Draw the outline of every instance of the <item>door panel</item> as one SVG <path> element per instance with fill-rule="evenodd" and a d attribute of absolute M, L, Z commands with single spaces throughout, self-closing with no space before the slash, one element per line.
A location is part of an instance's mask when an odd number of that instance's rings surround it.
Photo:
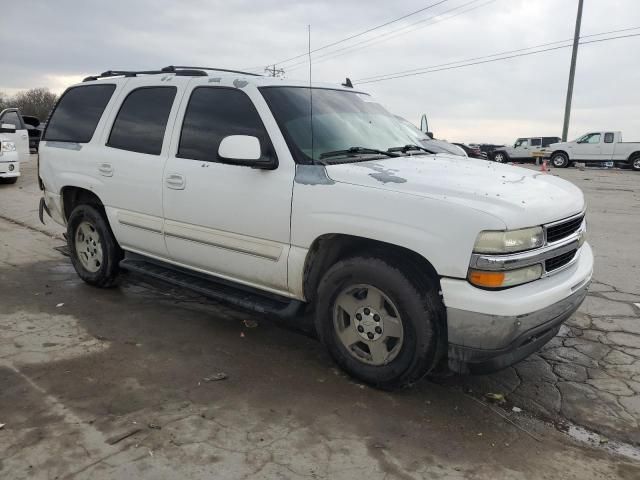
<path fill-rule="evenodd" d="M 243 283 L 281 293 L 287 293 L 287 262 L 290 238 L 290 212 L 294 169 L 292 164 L 282 162 L 275 170 L 264 170 L 221 162 L 217 155 L 217 148 L 222 138 L 229 135 L 253 135 L 260 139 L 263 155 L 276 155 L 264 124 L 275 123 L 263 104 L 259 113 L 253 100 L 246 92 L 235 88 L 200 86 L 195 79 L 192 94 L 186 94 L 178 119 L 188 112 L 183 125 L 178 120 L 174 133 L 173 153 L 167 161 L 164 177 L 164 195 L 165 235 L 167 247 L 172 260 L 185 266 Z M 252 93 L 254 97 L 260 95 L 255 88 Z"/>
<path fill-rule="evenodd" d="M 102 197 L 114 233 L 122 248 L 166 259 L 168 255 L 163 234 L 163 211 L 162 206 L 163 184 L 163 173 L 175 117 L 186 83 L 185 79 L 177 77 L 163 83 L 160 88 L 157 84 L 157 78 L 135 78 L 128 82 L 126 88 L 122 89 L 102 133 L 101 143 L 105 146 L 97 150 L 93 158 L 94 175 L 102 181 Z"/>
<path fill-rule="evenodd" d="M 572 159 L 578 160 L 591 161 L 602 160 L 601 148 L 602 136 L 600 133 L 592 133 L 584 136 L 580 143 L 576 143 L 573 149 Z"/>

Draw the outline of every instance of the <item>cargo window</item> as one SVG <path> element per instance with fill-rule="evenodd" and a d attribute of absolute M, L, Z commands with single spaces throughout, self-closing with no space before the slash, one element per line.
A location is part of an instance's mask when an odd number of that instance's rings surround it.
<path fill-rule="evenodd" d="M 116 87 L 112 84 L 101 84 L 76 87 L 69 88 L 62 96 L 54 109 L 46 128 L 43 138 L 44 140 L 53 141 L 84 143 L 91 141 L 98 123 Z"/>
<path fill-rule="evenodd" d="M 111 147 L 141 153 L 157 155 L 161 153 L 164 136 L 169 116 L 176 93 L 176 87 L 141 87 L 129 93 L 122 105 L 114 122 L 107 144 Z"/>
<path fill-rule="evenodd" d="M 614 141 L 614 133 L 610 132 L 604 134 L 604 143 L 613 143 Z"/>
<path fill-rule="evenodd" d="M 224 137 L 232 135 L 246 135 L 258 137 L 260 141 L 263 156 L 269 154 L 272 149 L 268 135 L 258 113 L 249 97 L 244 93 L 236 89 L 220 87 L 198 87 L 193 90 L 185 113 L 178 150 L 176 157 L 205 161 L 219 162 L 218 149 L 220 143 Z"/>

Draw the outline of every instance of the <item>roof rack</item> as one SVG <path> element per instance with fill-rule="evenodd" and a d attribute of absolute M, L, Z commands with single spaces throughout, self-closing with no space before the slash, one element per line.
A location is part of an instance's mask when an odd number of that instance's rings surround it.
<path fill-rule="evenodd" d="M 144 70 L 136 71 L 114 70 L 109 70 L 101 73 L 101 74 L 93 76 L 89 76 L 83 79 L 83 82 L 96 80 L 102 78 L 118 76 L 129 77 L 135 77 L 138 75 L 152 75 L 172 73 L 178 76 L 207 76 L 206 71 L 195 69 L 189 69 L 171 70 L 166 67 L 160 70 Z"/>
<path fill-rule="evenodd" d="M 173 72 L 177 69 L 189 69 L 202 70 L 215 71 L 240 74 L 252 76 L 263 76 L 260 74 L 237 70 L 226 69 L 211 67 L 205 67 L 183 66 L 167 66 L 161 70 L 168 72 Z"/>
<path fill-rule="evenodd" d="M 148 75 L 172 73 L 178 76 L 207 76 L 205 70 L 210 71 L 215 71 L 239 74 L 253 76 L 262 76 L 259 74 L 235 70 L 207 67 L 175 66 L 171 65 L 158 70 L 146 70 L 136 71 L 114 70 L 109 70 L 104 72 L 99 75 L 89 76 L 83 79 L 83 82 L 96 80 L 102 78 L 118 76 L 131 77 L 135 77 L 138 75 Z"/>

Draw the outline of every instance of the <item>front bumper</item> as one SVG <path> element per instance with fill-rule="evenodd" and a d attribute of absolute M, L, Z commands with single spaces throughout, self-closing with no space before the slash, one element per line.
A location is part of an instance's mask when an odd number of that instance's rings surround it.
<path fill-rule="evenodd" d="M 593 255 L 589 244 L 585 243 L 578 252 L 577 261 L 568 268 L 558 273 L 524 285 L 500 291 L 481 290 L 462 280 L 442 279 L 441 283 L 447 314 L 449 349 L 449 369 L 461 373 L 487 373 L 505 368 L 519 361 L 538 350 L 556 334 L 561 324 L 575 312 L 586 296 L 593 269 Z"/>
<path fill-rule="evenodd" d="M 0 178 L 12 178 L 20 176 L 20 165 L 18 161 L 14 162 L 0 162 Z"/>

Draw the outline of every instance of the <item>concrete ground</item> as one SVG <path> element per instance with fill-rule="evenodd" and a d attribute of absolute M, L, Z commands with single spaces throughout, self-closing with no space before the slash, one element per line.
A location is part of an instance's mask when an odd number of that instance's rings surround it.
<path fill-rule="evenodd" d="M 638 339 L 640 280 L 632 241 L 638 237 L 638 174 L 623 171 L 571 170 L 556 172 L 583 187 L 589 201 L 590 239 L 596 253 L 596 284 L 582 310 L 544 352 L 513 368 L 488 377 L 454 377 L 421 382 L 412 389 L 391 393 L 374 390 L 352 381 L 336 369 L 320 344 L 293 325 L 278 324 L 133 275 L 124 275 L 118 289 L 94 290 L 79 280 L 67 258 L 53 248 L 63 245 L 58 227 L 37 222 L 38 193 L 32 161 L 16 185 L 0 185 L 0 426 L 0 478 L 150 478 L 229 478 L 329 478 L 333 479 L 516 478 L 634 479 L 640 477 L 640 454 L 615 439 L 638 443 Z M 538 420 L 541 415 L 559 421 L 566 418 L 609 437 L 582 432 L 592 443 L 574 440 L 549 424 Z M 505 408 L 485 402 L 484 392 L 507 394 Z M 581 432 L 564 421 L 569 432 Z M 525 411 L 512 411 L 512 403 Z"/>

